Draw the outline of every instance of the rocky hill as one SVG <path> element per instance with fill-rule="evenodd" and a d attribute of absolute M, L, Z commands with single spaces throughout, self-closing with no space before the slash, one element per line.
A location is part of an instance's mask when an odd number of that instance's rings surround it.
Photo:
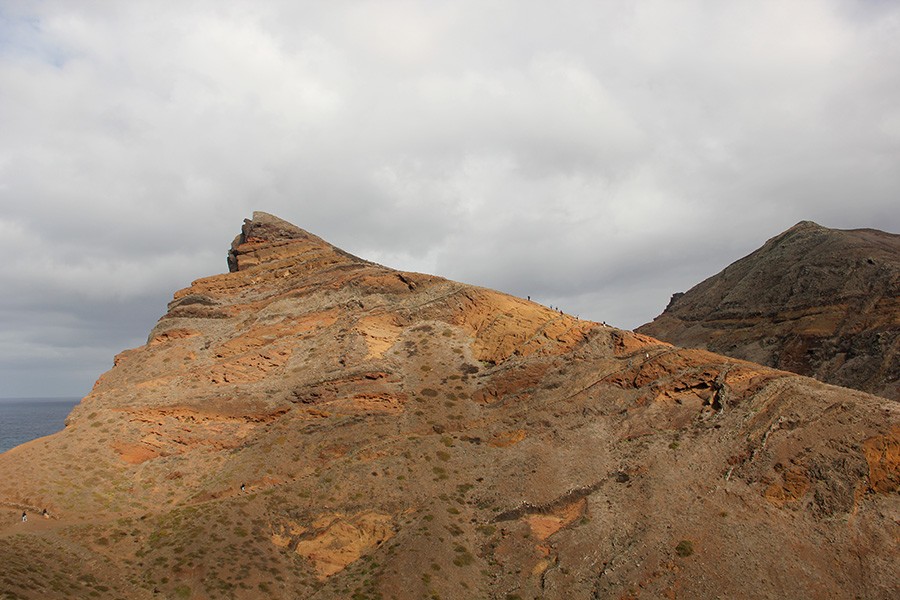
<path fill-rule="evenodd" d="M 649 337 L 573 318 L 524 299 L 427 275 L 396 271 L 355 257 L 273 216 L 255 212 L 229 252 L 230 273 L 201 279 L 177 293 L 143 347 L 123 352 L 71 415 L 64 431 L 0 454 L 0 598 L 493 598 L 895 598 L 900 587 L 896 565 L 900 527 L 900 407 L 896 402 L 704 351 L 681 349 Z"/>
<path fill-rule="evenodd" d="M 900 399 L 900 236 L 870 229 L 844 231 L 825 228 L 811 222 L 802 222 L 767 242 L 764 246 L 683 294 L 676 294 L 661 316 L 636 330 L 677 345 L 705 349 L 895 399 Z"/>

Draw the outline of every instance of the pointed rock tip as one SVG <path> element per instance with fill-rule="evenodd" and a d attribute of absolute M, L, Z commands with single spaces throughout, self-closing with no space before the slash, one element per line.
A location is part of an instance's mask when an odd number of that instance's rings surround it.
<path fill-rule="evenodd" d="M 238 248 L 242 245 L 249 242 L 274 242 L 294 240 L 307 240 L 319 242 L 323 245 L 330 246 L 327 242 L 297 226 L 272 214 L 261 211 L 253 211 L 251 219 L 244 219 L 240 234 L 235 237 L 228 252 L 228 261 L 229 271 L 233 272 L 238 270 Z"/>
<path fill-rule="evenodd" d="M 310 233 L 295 225 L 272 214 L 260 211 L 253 211 L 251 219 L 245 219 L 242 228 L 242 235 L 246 241 L 252 238 L 261 241 L 278 241 L 296 239 L 318 239 Z"/>

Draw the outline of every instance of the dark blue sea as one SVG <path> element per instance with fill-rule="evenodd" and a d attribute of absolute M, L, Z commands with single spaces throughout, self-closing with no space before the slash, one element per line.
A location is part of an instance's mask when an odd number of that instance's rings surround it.
<path fill-rule="evenodd" d="M 0 453 L 31 440 L 63 430 L 65 419 L 81 398 L 0 398 Z"/>

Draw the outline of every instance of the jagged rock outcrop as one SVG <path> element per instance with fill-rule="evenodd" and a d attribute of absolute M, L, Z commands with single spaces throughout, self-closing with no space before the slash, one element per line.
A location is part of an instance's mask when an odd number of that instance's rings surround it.
<path fill-rule="evenodd" d="M 422 274 L 401 272 L 361 260 L 269 215 L 255 213 L 231 251 L 231 272 L 198 280 L 177 294 L 143 346 L 123 352 L 72 414 L 64 431 L 0 454 L 0 596 L 35 598 L 82 596 L 105 598 L 523 598 L 896 597 L 900 469 L 900 410 L 895 402 L 700 350 L 684 350 L 649 337 L 577 319 L 519 298 Z M 19 513 L 47 508 L 52 518 L 18 522 Z"/>
<path fill-rule="evenodd" d="M 662 314 L 637 330 L 677 345 L 705 349 L 895 399 L 900 399 L 900 236 L 871 229 L 842 231 L 825 228 L 811 222 L 802 222 L 767 242 L 764 246 L 686 292 L 675 296 Z"/>

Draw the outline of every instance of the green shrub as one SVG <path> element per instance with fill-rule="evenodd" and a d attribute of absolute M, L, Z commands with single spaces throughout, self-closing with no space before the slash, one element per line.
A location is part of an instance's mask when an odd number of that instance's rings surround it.
<path fill-rule="evenodd" d="M 678 544 L 675 549 L 676 554 L 682 557 L 687 557 L 692 555 L 694 551 L 693 545 L 691 541 L 687 540 L 681 540 Z"/>
<path fill-rule="evenodd" d="M 180 585 L 175 587 L 175 593 L 178 598 L 191 598 L 192 591 L 190 587 L 186 585 Z"/>

